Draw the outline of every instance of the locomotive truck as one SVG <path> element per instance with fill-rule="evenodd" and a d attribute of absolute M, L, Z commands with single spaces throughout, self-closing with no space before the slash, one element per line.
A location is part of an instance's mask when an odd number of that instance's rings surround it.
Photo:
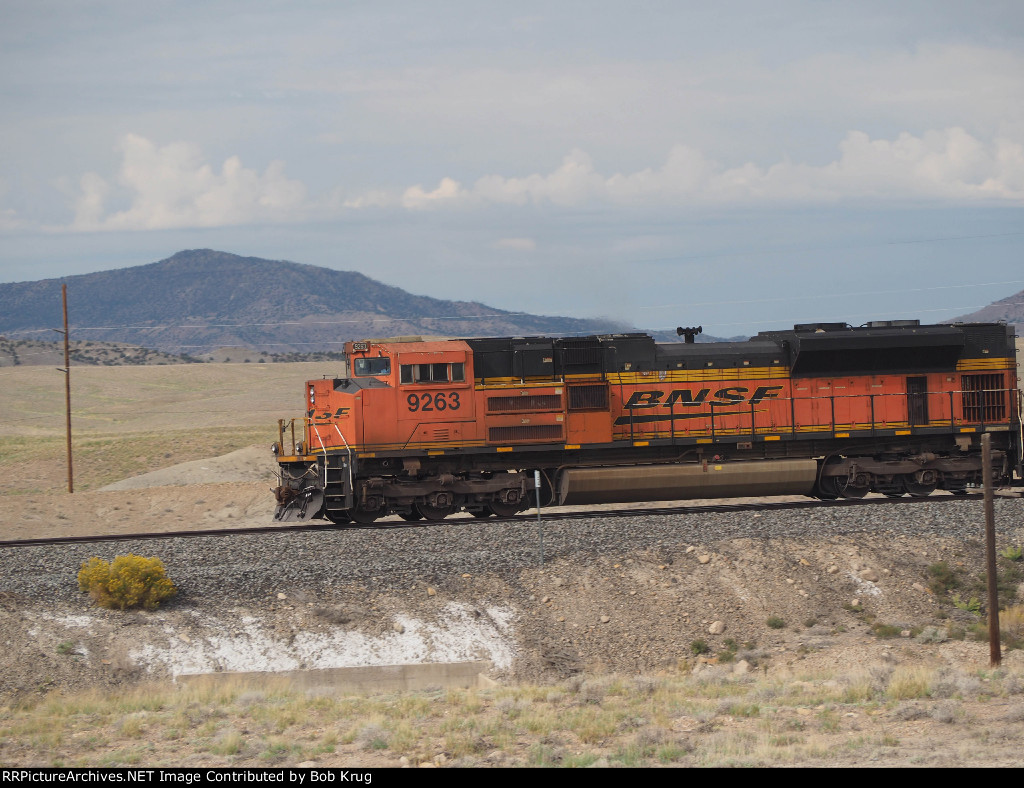
<path fill-rule="evenodd" d="M 566 337 L 487 338 L 429 341 L 401 339 L 348 342 L 338 373 L 305 383 L 303 417 L 279 422 L 275 450 L 280 476 L 275 519 L 368 523 L 392 513 L 406 520 L 439 520 L 462 509 L 477 517 L 510 516 L 532 504 L 538 493 L 543 506 L 798 494 L 826 499 L 862 497 L 867 494 L 926 496 L 938 489 L 960 494 L 982 480 L 981 434 L 991 433 L 994 478 L 1005 484 L 1021 474 L 1022 431 L 1013 328 L 1001 323 L 934 325 L 899 319 L 853 327 L 844 323 L 799 324 L 791 330 L 763 331 L 747 341 L 695 343 L 699 329 L 679 329 L 686 342 L 660 343 L 643 333 Z"/>

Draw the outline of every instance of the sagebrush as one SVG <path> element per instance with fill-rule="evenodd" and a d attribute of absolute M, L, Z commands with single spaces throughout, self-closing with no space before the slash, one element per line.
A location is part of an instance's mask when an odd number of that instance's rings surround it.
<path fill-rule="evenodd" d="M 161 603 L 177 594 L 177 589 L 166 573 L 163 563 L 156 557 L 147 558 L 131 554 L 124 556 L 118 556 L 110 563 L 98 557 L 92 557 L 83 564 L 78 574 L 79 589 L 88 592 L 99 606 L 121 609 L 140 607 L 151 610 L 157 608 Z"/>

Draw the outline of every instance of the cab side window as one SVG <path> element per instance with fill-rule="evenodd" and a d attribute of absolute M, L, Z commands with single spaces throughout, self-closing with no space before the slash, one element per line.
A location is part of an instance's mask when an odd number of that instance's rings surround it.
<path fill-rule="evenodd" d="M 404 384 L 429 383 L 465 382 L 465 365 L 462 361 L 457 363 L 405 364 L 400 365 L 400 382 Z"/>

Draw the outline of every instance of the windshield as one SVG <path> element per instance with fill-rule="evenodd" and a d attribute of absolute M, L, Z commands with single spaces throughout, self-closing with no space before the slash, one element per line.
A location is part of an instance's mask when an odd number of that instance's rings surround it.
<path fill-rule="evenodd" d="M 390 374 L 390 358 L 386 357 L 378 357 L 374 358 L 360 357 L 353 360 L 354 376 L 378 376 Z"/>

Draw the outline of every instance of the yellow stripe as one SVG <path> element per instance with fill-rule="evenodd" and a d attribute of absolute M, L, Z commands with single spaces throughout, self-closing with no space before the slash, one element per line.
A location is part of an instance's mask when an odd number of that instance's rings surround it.
<path fill-rule="evenodd" d="M 781 436 L 775 435 L 768 435 L 764 437 L 765 442 L 766 441 L 777 441 L 781 439 Z"/>
<path fill-rule="evenodd" d="M 497 447 L 495 451 L 501 453 L 506 452 L 512 452 L 514 447 Z"/>
<path fill-rule="evenodd" d="M 997 357 L 995 358 L 984 358 L 962 359 L 958 361 L 956 369 L 960 371 L 1011 369 L 1015 367 L 1015 358 Z"/>
<path fill-rule="evenodd" d="M 632 446 L 638 447 L 649 446 L 649 441 L 634 441 Z"/>
<path fill-rule="evenodd" d="M 556 387 L 563 386 L 565 383 L 563 379 L 552 380 L 551 378 L 526 378 L 524 382 L 521 378 L 506 377 L 488 377 L 485 384 L 483 378 L 475 378 L 475 388 L 481 390 L 488 390 L 496 388 L 533 388 Z"/>
<path fill-rule="evenodd" d="M 633 385 L 654 383 L 701 382 L 728 380 L 767 379 L 786 379 L 790 378 L 789 369 L 781 366 L 765 367 L 707 368 L 691 370 L 664 370 L 652 371 L 645 374 L 641 372 L 625 372 L 608 374 L 608 382 L 618 385 Z"/>
<path fill-rule="evenodd" d="M 580 444 L 567 444 L 564 446 L 565 450 L 575 450 L 580 448 Z"/>

